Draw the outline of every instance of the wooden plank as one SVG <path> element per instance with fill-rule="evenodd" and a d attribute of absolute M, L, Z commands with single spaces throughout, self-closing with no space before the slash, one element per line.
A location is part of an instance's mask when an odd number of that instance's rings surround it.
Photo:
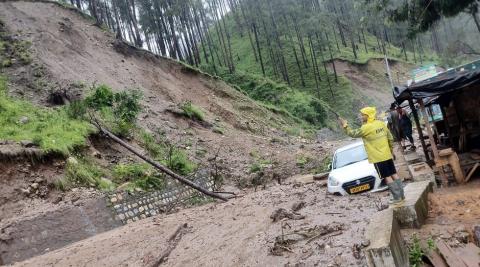
<path fill-rule="evenodd" d="M 455 249 L 456 254 L 461 257 L 462 261 L 469 267 L 479 267 L 480 265 L 480 248 L 476 246 L 472 243 L 468 243 L 465 247 L 460 247 Z"/>
<path fill-rule="evenodd" d="M 427 257 L 433 266 L 434 267 L 449 267 L 445 261 L 439 253 L 434 249 L 429 249 L 427 245 L 425 245 L 427 244 L 422 242 L 422 248 L 424 252 L 426 257 Z"/>
<path fill-rule="evenodd" d="M 476 170 L 480 164 L 480 163 L 476 163 L 470 171 L 467 176 L 465 180 L 465 182 L 468 182 L 470 178 L 471 178 L 473 174 Z"/>
<path fill-rule="evenodd" d="M 454 252 L 448 245 L 443 242 L 445 241 L 438 240 L 436 246 L 437 244 L 438 251 L 440 254 L 445 260 L 450 267 L 468 267 Z"/>
<path fill-rule="evenodd" d="M 439 156 L 447 156 L 455 152 L 451 149 L 453 148 L 447 148 L 449 149 L 444 149 L 439 151 Z"/>

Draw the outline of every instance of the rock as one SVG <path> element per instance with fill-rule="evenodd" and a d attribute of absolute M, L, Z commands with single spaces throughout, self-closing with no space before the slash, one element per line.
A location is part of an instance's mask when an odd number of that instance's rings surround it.
<path fill-rule="evenodd" d="M 95 150 L 95 151 L 92 152 L 91 155 L 96 158 L 101 159 L 102 157 L 101 153 Z"/>
<path fill-rule="evenodd" d="M 77 159 L 73 157 L 69 157 L 67 160 L 67 163 L 74 165 L 78 164 L 78 160 Z"/>
<path fill-rule="evenodd" d="M 362 239 L 361 246 L 364 247 L 368 247 L 370 244 L 370 240 L 366 239 L 364 239 L 363 241 Z"/>
<path fill-rule="evenodd" d="M 39 188 L 39 184 L 37 183 L 33 183 L 29 186 L 32 187 L 34 189 L 38 189 Z"/>
<path fill-rule="evenodd" d="M 475 241 L 476 239 L 477 246 L 479 246 L 480 248 L 480 225 L 476 225 L 478 226 L 474 226 L 473 233 Z"/>
<path fill-rule="evenodd" d="M 28 117 L 24 116 L 23 116 L 19 119 L 19 123 L 21 124 L 25 124 L 28 123 L 29 119 Z"/>
<path fill-rule="evenodd" d="M 274 222 L 276 222 L 286 218 L 294 220 L 300 220 L 305 218 L 305 216 L 293 213 L 286 210 L 282 208 L 278 208 L 280 209 L 275 210 L 270 217 L 273 221 Z"/>
<path fill-rule="evenodd" d="M 62 201 L 63 197 L 61 196 L 57 196 L 52 202 L 53 204 L 57 204 Z"/>
<path fill-rule="evenodd" d="M 21 189 L 21 192 L 25 194 L 25 195 L 29 195 L 31 192 L 29 188 L 27 189 Z"/>
<path fill-rule="evenodd" d="M 37 177 L 34 181 L 35 183 L 39 183 L 40 184 L 44 182 L 45 181 L 44 178 L 40 177 Z"/>
<path fill-rule="evenodd" d="M 115 197 L 113 197 L 110 199 L 111 203 L 115 203 L 119 200 Z"/>
<path fill-rule="evenodd" d="M 22 146 L 27 148 L 35 146 L 35 145 L 32 141 L 28 140 L 23 140 L 21 141 L 20 142 L 20 143 Z"/>
<path fill-rule="evenodd" d="M 455 232 L 454 237 L 458 242 L 463 243 L 468 243 L 470 238 L 470 234 L 466 231 L 465 227 L 461 226 L 457 228 L 456 228 Z"/>
<path fill-rule="evenodd" d="M 303 208 L 303 206 L 304 208 L 306 203 L 303 201 L 300 202 L 297 202 L 293 204 L 291 210 L 295 212 Z"/>

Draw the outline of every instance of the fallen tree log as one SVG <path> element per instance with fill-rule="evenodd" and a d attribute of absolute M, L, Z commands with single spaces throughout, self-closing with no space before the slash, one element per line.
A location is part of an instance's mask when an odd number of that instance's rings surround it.
<path fill-rule="evenodd" d="M 130 145 L 122 140 L 118 137 L 106 129 L 102 127 L 97 123 L 95 123 L 96 127 L 98 128 L 100 132 L 106 135 L 114 141 L 124 147 L 128 150 L 142 159 L 157 169 L 171 177 L 177 180 L 183 184 L 193 188 L 208 196 L 225 201 L 228 201 L 228 199 L 220 195 L 213 192 L 207 190 L 187 179 L 177 174 L 168 168 L 164 166 L 150 158 L 142 154 Z"/>

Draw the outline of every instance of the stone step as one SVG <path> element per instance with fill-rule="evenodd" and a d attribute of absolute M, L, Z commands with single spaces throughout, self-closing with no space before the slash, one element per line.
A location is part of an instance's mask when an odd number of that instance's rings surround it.
<path fill-rule="evenodd" d="M 428 213 L 428 193 L 433 192 L 433 182 L 429 181 L 421 181 L 419 182 L 414 182 L 409 184 L 404 188 L 405 194 L 405 202 L 397 206 L 393 206 L 394 215 L 398 221 L 401 228 L 420 228 L 424 223 L 427 217 Z"/>
<path fill-rule="evenodd" d="M 436 188 L 436 184 L 435 175 L 433 171 L 428 164 L 424 162 L 422 162 L 418 163 L 412 164 L 408 166 L 409 170 L 412 175 L 413 181 L 417 182 L 422 181 L 429 181 L 433 182 Z"/>
<path fill-rule="evenodd" d="M 394 266 L 399 267 L 405 267 L 409 266 L 409 261 L 407 248 L 405 242 L 401 236 L 399 224 L 395 218 L 393 209 L 388 209 L 375 214 L 372 218 L 366 230 L 365 237 L 370 241 L 370 245 L 365 250 L 368 267 L 390 267 Z"/>
<path fill-rule="evenodd" d="M 409 164 L 413 164 L 421 162 L 422 160 L 421 158 L 416 151 L 409 151 L 411 152 L 406 152 L 404 155 L 405 161 Z"/>

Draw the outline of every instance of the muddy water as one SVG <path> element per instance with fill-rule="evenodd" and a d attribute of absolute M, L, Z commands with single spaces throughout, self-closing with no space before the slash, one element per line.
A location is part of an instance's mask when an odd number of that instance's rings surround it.
<path fill-rule="evenodd" d="M 120 224 L 113 219 L 112 215 L 103 198 L 98 198 L 76 203 L 76 205 L 65 205 L 53 210 L 47 211 L 17 219 L 14 221 L 0 225 L 0 259 L 6 264 L 21 261 L 65 246 L 69 244 L 98 234 L 120 226 Z"/>

